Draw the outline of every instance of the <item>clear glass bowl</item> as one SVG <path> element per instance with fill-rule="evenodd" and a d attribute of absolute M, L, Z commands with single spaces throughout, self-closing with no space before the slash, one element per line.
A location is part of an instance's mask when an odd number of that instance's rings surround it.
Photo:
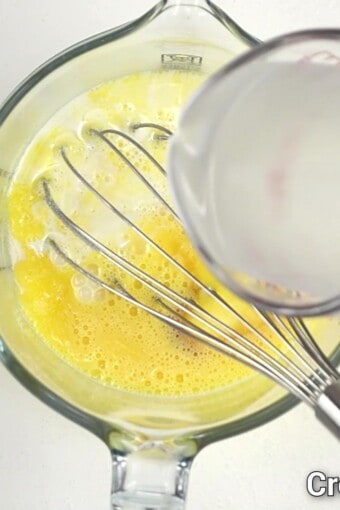
<path fill-rule="evenodd" d="M 339 47 L 340 31 L 335 29 L 314 29 L 283 35 L 259 45 L 226 65 L 206 81 L 183 111 L 176 133 L 171 142 L 168 161 L 169 178 L 179 213 L 190 237 L 206 262 L 221 282 L 245 300 L 262 309 L 285 315 L 313 316 L 336 312 L 340 306 L 338 277 L 340 248 L 335 234 L 339 223 L 338 196 L 337 191 L 339 148 L 337 137 L 337 118 Z"/>

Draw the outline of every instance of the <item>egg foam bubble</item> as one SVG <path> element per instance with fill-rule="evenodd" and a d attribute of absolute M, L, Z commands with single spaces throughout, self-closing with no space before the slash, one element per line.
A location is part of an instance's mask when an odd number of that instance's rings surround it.
<path fill-rule="evenodd" d="M 13 267 L 22 311 L 41 338 L 65 361 L 90 377 L 116 388 L 139 393 L 177 397 L 209 392 L 241 381 L 253 375 L 250 369 L 170 327 L 134 305 L 104 289 L 72 266 L 54 249 L 53 244 L 92 275 L 161 312 L 168 313 L 149 289 L 110 262 L 63 224 L 46 202 L 46 185 L 58 207 L 77 225 L 114 252 L 186 298 L 195 301 L 243 335 L 248 334 L 250 340 L 263 347 L 261 338 L 245 328 L 244 323 L 209 296 L 137 231 L 141 231 L 186 269 L 211 288 L 218 290 L 228 302 L 269 338 L 273 335 L 250 307 L 225 290 L 221 288 L 201 262 L 179 223 L 163 203 L 145 185 L 132 168 L 136 168 L 166 202 L 170 202 L 166 176 L 137 148 L 126 139 L 111 132 L 105 136 L 130 161 L 130 165 L 99 137 L 97 131 L 119 130 L 134 137 L 160 164 L 164 164 L 167 144 L 154 128 L 134 129 L 137 123 L 156 123 L 174 131 L 182 104 L 204 79 L 203 75 L 175 70 L 134 74 L 100 85 L 74 100 L 57 113 L 36 136 L 22 157 L 8 196 L 9 225 L 13 248 Z M 70 169 L 64 156 L 98 193 L 93 193 Z M 128 222 L 121 220 L 120 213 L 128 217 Z M 100 199 L 98 194 L 102 195 L 107 203 Z"/>

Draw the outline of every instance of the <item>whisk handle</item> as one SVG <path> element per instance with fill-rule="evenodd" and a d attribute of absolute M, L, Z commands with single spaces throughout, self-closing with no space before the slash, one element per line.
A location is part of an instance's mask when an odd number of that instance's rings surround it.
<path fill-rule="evenodd" d="M 340 380 L 328 386 L 318 399 L 315 411 L 317 417 L 332 433 L 340 439 Z"/>

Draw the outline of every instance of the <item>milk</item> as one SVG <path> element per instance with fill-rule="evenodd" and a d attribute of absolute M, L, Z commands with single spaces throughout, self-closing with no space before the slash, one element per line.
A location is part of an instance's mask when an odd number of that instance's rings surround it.
<path fill-rule="evenodd" d="M 197 96 L 184 114 L 177 137 L 173 143 L 169 164 L 173 188 L 185 223 L 219 275 L 236 270 L 257 279 L 324 299 L 340 293 L 340 73 L 339 59 L 326 57 L 313 59 L 299 59 L 293 63 L 264 61 L 260 59 L 222 76 Z M 182 174 L 175 174 L 182 163 Z"/>

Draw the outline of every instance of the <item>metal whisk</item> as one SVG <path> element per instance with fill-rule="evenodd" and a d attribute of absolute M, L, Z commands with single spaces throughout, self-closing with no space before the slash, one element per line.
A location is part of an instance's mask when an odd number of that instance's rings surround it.
<path fill-rule="evenodd" d="M 304 321 L 299 318 L 284 318 L 252 308 L 257 318 L 270 334 L 265 335 L 252 322 L 242 315 L 221 296 L 193 274 L 158 244 L 122 211 L 112 203 L 95 187 L 88 180 L 72 162 L 66 148 L 61 148 L 60 154 L 69 171 L 79 180 L 81 184 L 97 197 L 111 213 L 117 216 L 141 238 L 160 254 L 192 283 L 229 314 L 236 318 L 242 328 L 259 341 L 265 350 L 215 316 L 192 299 L 187 298 L 156 279 L 146 271 L 138 267 L 104 244 L 74 221 L 63 211 L 54 198 L 51 186 L 47 180 L 42 181 L 43 193 L 47 204 L 60 221 L 84 243 L 119 269 L 153 292 L 153 304 L 143 302 L 124 287 L 120 281 L 108 282 L 78 263 L 51 237 L 49 243 L 53 250 L 73 268 L 102 288 L 150 314 L 168 325 L 241 362 L 267 376 L 316 410 L 317 416 L 334 432 L 340 435 L 340 376 L 320 349 Z M 140 123 L 132 126 L 132 134 L 114 129 L 99 130 L 91 129 L 89 134 L 105 144 L 138 178 L 177 221 L 181 221 L 168 202 L 145 177 L 142 172 L 124 153 L 117 142 L 119 138 L 130 144 L 134 151 L 139 151 L 160 174 L 166 179 L 165 169 L 145 147 L 134 138 L 134 132 L 145 128 L 154 130 L 153 138 L 159 141 L 168 139 L 172 132 L 161 125 L 150 123 Z"/>

